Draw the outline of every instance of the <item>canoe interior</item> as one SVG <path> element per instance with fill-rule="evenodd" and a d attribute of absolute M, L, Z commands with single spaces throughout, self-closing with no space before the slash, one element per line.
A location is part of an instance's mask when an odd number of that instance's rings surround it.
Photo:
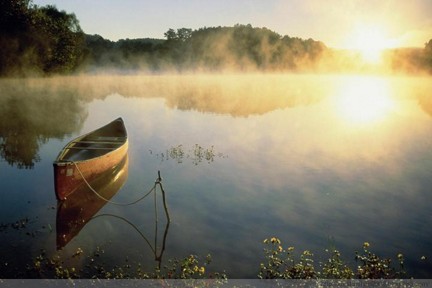
<path fill-rule="evenodd" d="M 127 139 L 124 124 L 121 118 L 119 118 L 103 127 L 83 136 L 79 137 L 68 144 L 62 151 L 57 159 L 58 162 L 75 161 L 73 162 L 81 161 L 102 156 L 118 148 L 124 144 Z"/>

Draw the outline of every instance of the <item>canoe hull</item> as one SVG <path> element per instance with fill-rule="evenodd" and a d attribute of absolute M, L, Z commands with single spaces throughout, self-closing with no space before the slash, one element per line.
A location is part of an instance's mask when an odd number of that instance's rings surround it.
<path fill-rule="evenodd" d="M 121 162 L 127 154 L 128 148 L 128 142 L 126 132 L 121 118 L 120 118 L 94 131 L 74 139 L 65 146 L 53 164 L 54 168 L 54 180 L 56 196 L 58 200 L 64 200 L 86 181 L 90 183 L 102 173 L 113 168 Z M 106 141 L 107 138 L 120 139 L 114 143 Z M 105 139 L 103 141 L 93 139 Z M 108 134 L 115 134 L 114 136 Z"/>

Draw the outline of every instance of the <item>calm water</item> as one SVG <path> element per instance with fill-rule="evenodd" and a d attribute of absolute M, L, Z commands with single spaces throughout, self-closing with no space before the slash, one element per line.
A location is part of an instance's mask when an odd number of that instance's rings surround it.
<path fill-rule="evenodd" d="M 164 243 L 162 265 L 172 258 L 196 254 L 205 257 L 209 252 L 214 260 L 208 270 L 225 271 L 230 278 L 256 278 L 263 255 L 263 238 L 278 236 L 285 246 L 294 246 L 300 251 L 307 249 L 314 252 L 318 260 L 325 254 L 324 249 L 337 246 L 345 260 L 353 262 L 354 250 L 360 250 L 364 241 L 371 243 L 371 250 L 382 256 L 396 258 L 397 252 L 405 255 L 408 272 L 416 277 L 432 278 L 432 192 L 432 82 L 430 78 L 294 75 L 228 75 L 224 76 L 155 76 L 79 77 L 0 81 L 0 278 L 27 277 L 26 268 L 42 251 L 49 257 L 59 257 L 65 266 L 85 270 L 97 262 L 109 267 L 141 264 L 144 271 L 156 266 L 154 248 L 158 256 Z M 127 180 L 111 200 L 123 203 L 133 201 L 151 189 L 157 176 L 157 170 L 161 171 L 171 223 L 167 227 L 160 190 L 135 205 L 124 207 L 108 203 L 60 250 L 56 249 L 57 202 L 55 197 L 52 162 L 63 146 L 73 138 L 105 124 L 119 116 L 125 120 L 130 139 Z M 74 257 L 79 247 L 84 253 Z"/>

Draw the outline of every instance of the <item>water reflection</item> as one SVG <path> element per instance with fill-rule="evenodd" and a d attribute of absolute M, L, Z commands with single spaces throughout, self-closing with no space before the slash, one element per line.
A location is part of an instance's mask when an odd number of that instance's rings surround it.
<path fill-rule="evenodd" d="M 80 129 L 84 122 L 87 116 L 85 106 L 79 101 L 78 96 L 73 90 L 62 91 L 62 93 L 52 93 L 52 89 L 47 89 L 49 86 L 35 86 L 30 82 L 15 80 L 1 80 L 0 85 L 1 94 L 0 101 L 0 156 L 10 165 L 15 165 L 19 168 L 33 168 L 35 163 L 40 160 L 38 153 L 40 146 L 52 138 L 62 139 L 66 135 L 70 134 Z"/>
<path fill-rule="evenodd" d="M 228 114 L 235 117 L 247 117 L 253 115 L 262 115 L 278 109 L 308 105 L 320 101 L 323 97 L 317 91 L 324 92 L 328 92 L 329 86 L 323 85 L 319 88 L 307 82 L 307 76 L 298 75 L 290 77 L 283 75 L 250 75 L 244 76 L 229 75 L 227 76 L 211 76 L 191 77 L 186 82 L 187 78 L 180 81 L 175 81 L 172 85 L 176 92 L 170 91 L 167 98 L 167 107 L 183 110 L 193 110 L 207 113 Z M 325 80 L 318 77 L 316 85 L 324 84 Z"/>
<path fill-rule="evenodd" d="M 356 76 L 352 76 L 342 82 L 337 93 L 336 103 L 338 112 L 345 121 L 348 121 L 354 124 L 368 124 L 375 123 L 385 118 L 391 111 L 394 107 L 395 103 L 391 93 L 388 80 L 376 77 Z"/>
<path fill-rule="evenodd" d="M 109 218 L 109 221 L 120 221 L 133 229 L 146 243 L 152 252 L 160 270 L 163 258 L 166 247 L 166 242 L 171 219 L 170 218 L 166 201 L 165 191 L 162 184 L 162 179 L 159 172 L 154 185 L 150 190 L 137 200 L 126 203 L 119 203 L 111 200 L 122 187 L 125 183 L 128 177 L 129 158 L 127 155 L 119 164 L 109 170 L 102 173 L 99 176 L 88 183 L 82 183 L 65 201 L 58 201 L 56 223 L 56 243 L 57 251 L 65 248 L 72 239 L 77 236 L 90 221 L 95 221 L 102 218 Z M 97 214 L 105 205 L 109 203 L 113 206 L 131 207 L 154 193 L 154 215 L 155 219 L 154 242 L 152 243 L 140 229 L 133 222 L 128 220 L 123 216 L 110 213 Z M 159 238 L 160 234 L 158 230 L 159 226 L 157 204 L 157 200 L 158 186 L 162 196 L 162 203 L 165 212 L 166 220 L 161 243 Z M 80 247 L 74 255 L 83 253 Z M 143 225 L 140 222 L 139 226 Z"/>
<path fill-rule="evenodd" d="M 86 103 L 99 99 L 103 99 L 116 92 L 124 97 L 155 98 L 165 98 L 167 107 L 182 110 L 192 110 L 246 117 L 252 115 L 261 115 L 277 109 L 307 105 L 318 101 L 323 97 L 315 92 L 316 88 L 308 83 L 306 76 L 295 76 L 288 78 L 282 75 L 264 76 L 260 75 L 244 76 L 193 76 L 136 76 L 60 77 L 44 79 L 4 79 L 0 81 L 0 89 L 2 93 L 0 100 L 0 157 L 6 160 L 8 164 L 20 168 L 33 168 L 35 163 L 40 160 L 38 153 L 40 146 L 52 138 L 62 139 L 66 136 L 79 131 L 88 115 Z M 326 88 L 320 88 L 321 93 L 328 87 Z"/>
<path fill-rule="evenodd" d="M 127 178 L 128 172 L 128 155 L 117 165 L 99 175 L 88 184 L 83 182 L 76 189 L 65 201 L 59 201 L 57 207 L 57 218 L 56 222 L 57 232 L 57 249 L 61 249 L 73 238 L 77 235 L 86 224 L 107 202 L 99 196 L 100 195 L 104 198 L 109 200 L 116 194 L 123 185 Z M 99 195 L 95 194 L 92 189 L 98 192 Z"/>
<path fill-rule="evenodd" d="M 432 117 L 432 92 L 428 92 L 430 93 L 425 93 L 421 95 L 418 96 L 418 101 L 419 105 L 423 110 L 424 111 Z"/>

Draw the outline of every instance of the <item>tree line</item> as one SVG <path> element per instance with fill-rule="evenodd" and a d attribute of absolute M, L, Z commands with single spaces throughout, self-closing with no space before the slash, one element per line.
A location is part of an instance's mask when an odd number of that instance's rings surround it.
<path fill-rule="evenodd" d="M 19 76 L 65 74 L 84 72 L 96 72 L 102 69 L 126 73 L 140 71 L 160 72 L 169 70 L 182 71 L 224 71 L 228 70 L 241 71 L 315 71 L 322 66 L 322 59 L 330 55 L 334 58 L 339 56 L 322 42 L 311 39 L 283 36 L 266 28 L 259 28 L 238 24 L 231 27 L 206 27 L 194 30 L 188 28 L 170 29 L 164 34 L 166 39 L 123 39 L 115 42 L 105 39 L 99 35 L 87 35 L 81 28 L 76 15 L 61 11 L 51 5 L 41 7 L 32 4 L 32 0 L 0 0 L 0 76 Z M 417 69 L 428 69 L 432 72 L 432 39 L 421 49 L 410 51 L 396 51 L 392 65 L 397 67 L 402 65 Z"/>
<path fill-rule="evenodd" d="M 194 30 L 188 28 L 170 29 L 165 33 L 166 40 L 154 39 L 129 39 L 113 42 L 105 39 L 98 35 L 86 35 L 86 46 L 89 52 L 84 69 L 98 69 L 102 68 L 109 69 L 120 69 L 124 71 L 141 69 L 153 71 L 160 71 L 173 70 L 180 71 L 201 70 L 210 71 L 233 70 L 239 71 L 260 70 L 295 70 L 307 67 L 312 68 L 319 57 L 327 48 L 323 43 L 310 39 L 306 40 L 280 35 L 266 28 L 255 28 L 250 25 L 242 25 L 238 24 L 232 27 L 213 27 Z"/>

